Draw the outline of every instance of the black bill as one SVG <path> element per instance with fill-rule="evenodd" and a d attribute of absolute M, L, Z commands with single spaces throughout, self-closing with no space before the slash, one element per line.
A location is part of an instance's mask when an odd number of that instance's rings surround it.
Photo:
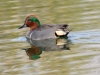
<path fill-rule="evenodd" d="M 17 29 L 21 29 L 27 26 L 25 24 L 21 26 Z"/>

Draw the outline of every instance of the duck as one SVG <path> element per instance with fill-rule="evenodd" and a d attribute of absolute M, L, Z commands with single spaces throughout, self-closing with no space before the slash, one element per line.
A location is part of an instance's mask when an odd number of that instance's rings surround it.
<path fill-rule="evenodd" d="M 41 24 L 37 16 L 33 14 L 32 14 L 28 16 L 27 16 L 23 25 L 18 28 L 19 29 L 26 28 L 24 27 L 29 27 L 30 29 L 26 34 L 26 38 L 28 38 L 34 40 L 40 40 L 54 38 L 63 37 L 67 37 L 67 36 L 69 33 L 68 25 L 66 24 L 47 24 L 41 25 Z"/>

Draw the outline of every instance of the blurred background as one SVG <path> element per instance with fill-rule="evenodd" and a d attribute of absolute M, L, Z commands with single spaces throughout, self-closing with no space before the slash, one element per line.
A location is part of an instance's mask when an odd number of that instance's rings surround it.
<path fill-rule="evenodd" d="M 77 1 L 71 0 L 9 0 L 3 1 L 5 0 L 0 0 L 0 68 L 0 75 L 28 75 L 26 74 L 33 75 L 67 75 L 94 75 L 99 75 L 100 73 L 100 39 L 99 41 L 100 33 L 100 1 L 98 0 L 75 0 Z M 24 48 L 29 48 L 30 46 L 26 41 L 24 36 L 29 29 L 25 28 L 21 30 L 18 29 L 18 27 L 24 24 L 24 21 L 26 17 L 31 14 L 33 14 L 37 15 L 42 25 L 43 24 L 68 24 L 70 29 L 72 30 L 70 34 L 69 33 L 69 38 L 73 44 L 71 46 L 71 50 L 65 51 L 67 50 L 62 51 L 48 52 L 43 52 L 40 59 L 33 61 L 35 60 L 29 60 L 28 56 L 26 55 L 25 51 L 19 49 Z"/>

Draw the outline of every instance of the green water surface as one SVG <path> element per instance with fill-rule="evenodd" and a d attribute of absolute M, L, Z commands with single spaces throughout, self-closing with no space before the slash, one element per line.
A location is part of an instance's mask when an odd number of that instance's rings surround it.
<path fill-rule="evenodd" d="M 29 29 L 27 28 L 25 28 L 21 30 L 18 29 L 18 27 L 24 24 L 24 21 L 26 17 L 30 14 L 34 14 L 37 15 L 42 25 L 43 24 L 68 24 L 70 29 L 72 33 L 76 34 L 80 31 L 79 36 L 82 30 L 83 33 L 88 33 L 84 31 L 88 31 L 95 30 L 95 32 L 99 32 L 100 24 L 100 1 L 98 0 L 51 0 L 1 0 L 0 3 L 0 75 L 99 75 L 100 73 L 100 41 L 99 39 L 100 35 L 99 33 L 95 35 L 94 31 L 93 32 L 94 34 L 91 33 L 91 35 L 88 39 L 88 37 L 86 37 L 75 39 L 71 39 L 72 44 L 70 45 L 71 50 L 55 51 L 44 52 L 41 54 L 41 58 L 37 60 L 30 60 L 25 51 L 20 49 L 23 48 L 28 48 L 31 46 L 25 41 L 11 41 L 12 39 L 24 36 Z M 90 40 L 94 38 L 97 42 L 93 41 L 92 43 L 88 42 L 82 43 L 81 40 Z M 71 33 L 70 36 L 71 37 L 75 38 Z M 75 42 L 73 41 L 77 41 L 80 43 Z M 74 35 L 77 36 L 79 35 Z"/>

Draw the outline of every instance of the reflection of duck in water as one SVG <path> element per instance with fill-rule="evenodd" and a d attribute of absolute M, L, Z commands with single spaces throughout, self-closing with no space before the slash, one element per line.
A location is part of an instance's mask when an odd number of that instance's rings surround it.
<path fill-rule="evenodd" d="M 59 51 L 66 50 L 70 50 L 70 42 L 71 44 L 70 40 L 69 40 L 65 38 L 66 39 L 62 38 L 59 38 L 55 39 L 49 39 L 36 41 L 29 39 L 27 39 L 27 40 L 31 46 L 31 48 L 22 49 L 25 50 L 27 54 L 29 57 L 29 59 L 33 60 L 38 59 L 39 59 L 41 54 L 42 54 L 42 51 L 48 52 L 49 51 Z"/>
<path fill-rule="evenodd" d="M 39 48 L 34 46 L 31 46 L 31 48 L 23 49 L 23 51 L 24 49 L 29 57 L 29 59 L 34 60 L 40 58 L 40 54 L 42 54 L 42 49 Z"/>

